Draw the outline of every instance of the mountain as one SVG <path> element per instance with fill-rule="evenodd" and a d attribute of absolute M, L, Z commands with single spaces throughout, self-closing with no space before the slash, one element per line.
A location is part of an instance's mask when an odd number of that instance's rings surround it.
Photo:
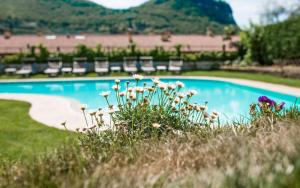
<path fill-rule="evenodd" d="M 204 34 L 209 26 L 215 33 L 222 33 L 225 25 L 237 25 L 232 15 L 232 9 L 226 2 L 219 0 L 151 0 L 141 6 L 124 10 L 112 10 L 86 0 L 1 0 L 0 5 L 0 32 L 11 31 L 14 33 L 36 33 L 40 32 L 45 33 L 59 33 L 63 34 L 70 33 L 103 33 L 114 34 L 127 32 L 128 28 L 132 28 L 136 33 L 159 33 L 169 29 L 174 33 L 189 34 L 193 33 Z"/>

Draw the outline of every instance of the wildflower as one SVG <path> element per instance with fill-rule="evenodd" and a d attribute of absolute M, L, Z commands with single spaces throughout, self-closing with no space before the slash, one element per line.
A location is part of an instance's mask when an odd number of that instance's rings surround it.
<path fill-rule="evenodd" d="M 155 78 L 152 80 L 155 85 L 158 85 L 160 82 L 159 78 Z"/>
<path fill-rule="evenodd" d="M 116 85 L 112 86 L 112 89 L 116 91 L 117 91 L 121 88 L 120 87 L 119 85 Z"/>
<path fill-rule="evenodd" d="M 143 76 L 138 74 L 134 74 L 133 77 L 136 81 L 139 81 L 143 79 Z"/>
<path fill-rule="evenodd" d="M 154 92 L 154 88 L 150 87 L 146 89 L 150 92 Z"/>
<path fill-rule="evenodd" d="M 212 114 L 216 116 L 220 115 L 219 114 L 217 111 L 213 111 Z"/>
<path fill-rule="evenodd" d="M 66 121 L 65 121 L 60 124 L 64 127 L 66 127 Z"/>
<path fill-rule="evenodd" d="M 90 114 L 91 116 L 95 116 L 96 115 L 96 111 L 91 111 Z"/>
<path fill-rule="evenodd" d="M 116 79 L 115 82 L 117 85 L 120 84 L 120 80 L 118 79 Z"/>
<path fill-rule="evenodd" d="M 285 106 L 285 102 L 283 102 L 278 105 L 276 105 L 276 112 L 280 112 L 284 107 Z"/>
<path fill-rule="evenodd" d="M 104 113 L 101 109 L 101 112 L 100 110 L 98 114 L 101 118 L 104 114 Z"/>
<path fill-rule="evenodd" d="M 175 104 L 178 104 L 180 102 L 180 98 L 176 97 L 174 100 Z"/>
<path fill-rule="evenodd" d="M 119 95 L 120 97 L 124 97 L 126 93 L 124 92 L 120 92 Z"/>
<path fill-rule="evenodd" d="M 158 86 L 161 90 L 165 90 L 167 88 L 167 84 L 162 82 L 161 81 L 158 85 Z"/>
<path fill-rule="evenodd" d="M 208 113 L 204 113 L 204 118 L 209 118 L 209 114 Z"/>
<path fill-rule="evenodd" d="M 102 92 L 100 95 L 104 97 L 108 97 L 109 96 L 111 92 L 109 91 L 105 91 L 107 92 Z"/>
<path fill-rule="evenodd" d="M 198 92 L 195 90 L 191 90 L 187 93 L 191 96 L 196 95 Z"/>
<path fill-rule="evenodd" d="M 212 120 L 213 118 L 213 120 L 218 118 L 218 114 L 212 113 L 211 118 Z"/>
<path fill-rule="evenodd" d="M 133 88 L 128 88 L 128 92 L 131 93 L 133 90 Z"/>
<path fill-rule="evenodd" d="M 136 99 L 136 95 L 133 93 L 132 92 L 129 96 L 130 99 L 135 100 Z"/>
<path fill-rule="evenodd" d="M 88 106 L 84 104 L 82 105 L 81 105 L 80 109 L 83 111 L 85 111 L 87 107 Z"/>
<path fill-rule="evenodd" d="M 142 87 L 136 87 L 135 89 L 137 93 L 143 93 L 144 92 L 144 88 Z"/>
<path fill-rule="evenodd" d="M 179 96 L 178 97 L 181 99 L 185 97 L 185 94 L 181 93 L 177 95 Z"/>
<path fill-rule="evenodd" d="M 179 81 L 176 82 L 177 87 L 182 88 L 184 87 L 184 83 Z"/>
<path fill-rule="evenodd" d="M 76 128 L 76 131 L 79 132 L 80 130 L 80 128 Z"/>
<path fill-rule="evenodd" d="M 109 110 L 109 114 L 111 115 L 115 112 L 113 108 Z"/>
<path fill-rule="evenodd" d="M 265 103 L 269 105 L 271 107 L 275 106 L 276 105 L 275 101 L 272 101 L 274 100 L 267 98 L 269 97 L 263 96 L 262 96 L 258 98 L 258 101 L 261 103 Z"/>
<path fill-rule="evenodd" d="M 161 127 L 161 125 L 157 123 L 153 123 L 153 125 L 152 126 L 157 129 Z"/>
<path fill-rule="evenodd" d="M 167 86 L 169 90 L 174 90 L 176 86 L 173 84 L 168 84 L 168 86 Z"/>
<path fill-rule="evenodd" d="M 203 111 L 207 110 L 207 107 L 205 106 L 199 106 L 201 111 Z"/>

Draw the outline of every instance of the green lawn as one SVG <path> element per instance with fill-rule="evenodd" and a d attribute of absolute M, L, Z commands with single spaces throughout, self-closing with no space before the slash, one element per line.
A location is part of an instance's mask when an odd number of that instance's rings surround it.
<path fill-rule="evenodd" d="M 234 78 L 239 78 L 252 80 L 261 81 L 272 83 L 281 84 L 296 87 L 300 87 L 300 79 L 283 78 L 283 77 L 268 74 L 252 73 L 235 72 L 223 71 L 187 71 L 189 72 L 184 72 L 183 71 L 182 76 L 213 76 L 217 77 Z M 110 76 L 113 77 L 120 76 L 128 76 L 128 74 L 124 73 L 112 73 L 106 76 Z M 11 76 L 1 75 L 0 79 L 17 79 L 20 77 L 15 76 Z M 38 74 L 31 77 L 32 78 L 48 78 L 47 76 L 42 74 Z M 156 76 L 160 76 L 173 75 L 167 72 L 165 73 L 158 73 L 154 75 Z M 97 74 L 93 73 L 89 73 L 84 77 L 97 77 Z M 76 76 L 70 75 L 66 75 L 64 76 L 58 76 L 60 77 L 69 78 L 74 77 Z"/>
<path fill-rule="evenodd" d="M 72 140 L 75 136 L 74 134 L 45 126 L 31 119 L 28 113 L 30 106 L 30 104 L 23 102 L 0 100 L 0 159 L 13 160 L 23 160 L 32 159 L 36 155 L 42 154 L 44 152 L 53 150 L 64 143 Z"/>

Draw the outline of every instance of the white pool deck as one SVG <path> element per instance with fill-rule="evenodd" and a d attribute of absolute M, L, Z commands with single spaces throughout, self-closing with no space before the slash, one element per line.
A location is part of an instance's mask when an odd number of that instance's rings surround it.
<path fill-rule="evenodd" d="M 63 97 L 46 95 L 32 94 L 24 94 L 2 93 L 0 95 L 0 99 L 23 101 L 27 102 L 31 104 L 29 115 L 36 121 L 51 127 L 54 127 L 60 129 L 65 129 L 60 123 L 67 121 L 67 129 L 74 131 L 78 128 L 86 128 L 85 120 L 81 110 L 80 109 L 81 105 L 80 102 L 73 99 Z M 249 80 L 228 78 L 200 76 L 187 77 L 179 76 L 172 76 L 167 77 L 160 77 L 163 78 L 194 79 L 223 81 L 241 85 L 243 85 L 263 89 L 281 93 L 291 95 L 296 97 L 300 97 L 300 88 L 293 87 L 281 85 Z M 67 79 L 69 78 L 55 79 L 33 79 L 11 80 L 4 80 L 0 81 L 0 83 L 7 82 L 25 82 L 54 81 L 79 80 L 111 80 L 115 78 L 109 77 L 100 77 L 98 78 L 75 78 Z M 118 78 L 117 79 L 128 79 L 129 77 Z M 108 121 L 108 117 L 104 118 Z M 147 78 L 154 78 L 152 77 L 144 77 Z"/>

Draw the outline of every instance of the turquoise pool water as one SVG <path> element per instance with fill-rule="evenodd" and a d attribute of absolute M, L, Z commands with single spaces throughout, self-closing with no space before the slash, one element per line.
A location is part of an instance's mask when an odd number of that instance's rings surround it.
<path fill-rule="evenodd" d="M 222 121 L 231 121 L 234 119 L 238 119 L 242 116 L 247 117 L 250 103 L 256 102 L 258 97 L 264 95 L 273 99 L 277 102 L 286 102 L 287 106 L 291 106 L 295 103 L 296 97 L 270 91 L 220 81 L 201 80 L 185 79 L 161 79 L 161 81 L 168 82 L 182 81 L 185 85 L 185 90 L 189 90 L 191 89 L 195 90 L 199 93 L 195 96 L 194 96 L 192 101 L 201 104 L 208 101 L 209 111 L 215 110 L 220 112 Z M 0 93 L 14 93 L 37 94 L 56 95 L 70 98 L 78 100 L 81 104 L 87 104 L 89 109 L 95 109 L 106 106 L 104 99 L 98 94 L 102 92 L 110 90 L 114 84 L 114 80 L 90 80 L 88 81 L 58 81 L 36 82 L 0 83 Z M 152 81 L 146 79 L 141 81 L 149 83 Z M 127 80 L 122 80 L 123 86 Z M 109 99 L 113 102 L 112 94 Z"/>

